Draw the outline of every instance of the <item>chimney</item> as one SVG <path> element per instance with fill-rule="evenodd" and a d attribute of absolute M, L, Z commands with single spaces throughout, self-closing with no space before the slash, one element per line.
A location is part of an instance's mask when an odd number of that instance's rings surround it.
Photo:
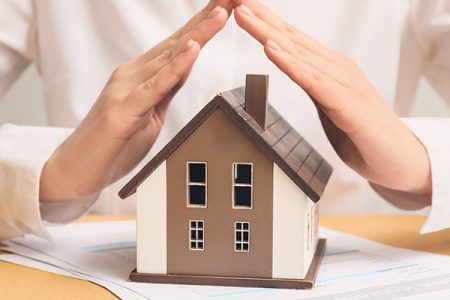
<path fill-rule="evenodd" d="M 245 97 L 245 104 L 244 108 L 251 117 L 265 130 L 266 128 L 266 116 L 268 105 L 268 75 L 260 75 L 246 74 Z"/>

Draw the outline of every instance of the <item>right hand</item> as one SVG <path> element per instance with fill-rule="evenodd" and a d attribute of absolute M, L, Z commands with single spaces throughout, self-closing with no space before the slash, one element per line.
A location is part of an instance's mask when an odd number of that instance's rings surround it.
<path fill-rule="evenodd" d="M 212 0 L 183 27 L 166 39 L 145 53 L 119 66 L 113 73 L 99 97 L 87 115 L 73 133 L 59 146 L 46 163 L 41 173 L 40 186 L 40 201 L 45 202 L 75 199 L 98 193 L 101 189 L 128 173 L 143 158 L 153 145 L 164 122 L 170 101 L 186 80 L 201 48 L 218 32 L 224 27 L 231 10 L 231 0 Z"/>
<path fill-rule="evenodd" d="M 325 133 L 336 152 L 346 164 L 370 182 L 378 193 L 395 205 L 407 209 L 419 209 L 431 204 L 432 186 L 430 161 L 425 147 L 389 106 L 355 62 L 341 54 L 329 48 L 287 23 L 257 0 L 232 0 L 235 6 L 234 15 L 239 26 L 261 43 L 268 58 L 310 96 L 318 110 Z"/>

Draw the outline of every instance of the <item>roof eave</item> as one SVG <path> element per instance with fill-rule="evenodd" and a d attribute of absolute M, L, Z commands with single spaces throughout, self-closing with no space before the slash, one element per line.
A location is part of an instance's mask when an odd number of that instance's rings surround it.
<path fill-rule="evenodd" d="M 218 102 L 216 101 L 217 95 L 213 100 L 208 103 L 200 112 L 196 114 L 194 118 L 189 121 L 183 129 L 179 132 L 161 150 L 121 189 L 118 194 L 121 199 L 124 199 L 134 194 L 138 186 L 146 180 L 152 173 L 156 169 L 198 128 L 218 107 Z"/>
<path fill-rule="evenodd" d="M 216 98 L 222 110 L 226 113 L 248 138 L 254 142 L 275 164 L 302 190 L 309 199 L 316 203 L 320 200 L 324 190 L 319 193 L 315 192 L 308 183 L 298 176 L 296 172 L 289 167 L 288 163 L 281 159 L 277 153 L 272 148 L 268 146 L 265 140 L 259 134 L 255 134 L 255 127 L 259 128 L 260 132 L 263 130 L 256 122 L 247 121 L 243 118 L 233 109 L 228 105 L 227 100 L 224 99 L 227 95 L 225 91 Z M 331 175 L 331 172 L 326 180 L 327 183 Z"/>

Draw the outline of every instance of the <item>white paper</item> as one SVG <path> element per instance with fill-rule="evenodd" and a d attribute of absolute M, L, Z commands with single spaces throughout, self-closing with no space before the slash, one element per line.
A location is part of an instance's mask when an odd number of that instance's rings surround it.
<path fill-rule="evenodd" d="M 104 286 L 118 296 L 125 299 L 251 299 L 259 300 L 272 299 L 334 299 L 338 300 L 414 298 L 415 299 L 450 299 L 450 257 L 434 254 L 391 247 L 321 227 L 320 235 L 327 239 L 327 249 L 320 268 L 315 288 L 311 290 L 298 290 L 251 288 L 150 284 L 128 282 L 128 276 L 131 270 L 135 268 L 135 221 L 130 221 L 77 224 L 48 228 L 54 238 L 53 243 L 31 236 L 7 242 L 3 249 L 17 254 L 0 255 L 0 259 L 11 262 L 91 281 Z"/>

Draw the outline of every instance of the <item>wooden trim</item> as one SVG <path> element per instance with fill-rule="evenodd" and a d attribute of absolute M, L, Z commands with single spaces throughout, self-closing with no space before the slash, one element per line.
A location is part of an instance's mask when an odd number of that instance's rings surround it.
<path fill-rule="evenodd" d="M 204 251 L 205 249 L 205 226 L 206 228 L 205 222 L 204 220 L 196 219 L 191 219 L 187 221 L 189 222 L 189 225 L 188 235 L 189 234 L 188 244 L 189 242 L 188 247 L 190 251 Z M 203 247 L 201 249 L 199 248 L 192 248 L 191 243 L 193 241 L 191 237 L 191 230 L 195 230 L 197 234 L 198 229 L 199 231 L 198 223 L 201 222 L 202 224 L 202 228 L 201 228 L 203 233 L 203 237 L 201 240 L 202 245 L 203 243 Z M 192 222 L 196 222 L 196 224 L 195 228 L 192 228 L 191 225 Z M 198 239 L 195 239 L 195 243 L 197 244 L 198 243 Z"/>
<path fill-rule="evenodd" d="M 245 220 L 238 220 L 234 222 L 234 250 L 235 252 L 244 253 L 249 253 L 250 251 L 251 243 L 250 238 L 251 240 L 251 228 L 250 221 Z M 243 240 L 243 233 L 246 232 L 248 233 L 248 238 L 246 243 L 248 244 L 248 249 L 246 250 L 242 250 L 244 249 L 238 250 L 236 249 L 237 241 L 237 223 L 241 223 L 241 230 L 240 228 L 241 236 L 241 242 L 240 240 L 241 246 L 245 243 Z M 248 228 L 245 230 L 244 231 L 243 226 L 245 223 L 248 224 Z"/>
<path fill-rule="evenodd" d="M 208 166 L 207 162 L 201 161 L 187 161 L 186 164 L 186 204 L 188 208 L 207 208 L 208 200 Z M 195 183 L 190 182 L 189 165 L 191 164 L 204 164 L 205 166 L 205 183 L 201 184 Z M 192 185 L 205 186 L 205 203 L 204 205 L 192 204 L 190 202 L 190 186 Z"/>
<path fill-rule="evenodd" d="M 282 288 L 293 289 L 311 289 L 314 285 L 320 264 L 326 248 L 326 239 L 319 239 L 315 254 L 308 271 L 304 279 L 285 279 L 263 278 L 231 277 L 209 276 L 184 275 L 168 274 L 169 275 L 159 274 L 137 273 L 135 268 L 130 274 L 129 277 L 130 281 L 139 282 L 177 284 L 204 285 L 233 286 L 250 287 Z"/>
<path fill-rule="evenodd" d="M 253 180 L 254 168 L 254 164 L 251 162 L 233 162 L 232 165 L 232 169 L 231 176 L 232 174 L 231 195 L 232 195 L 231 200 L 232 208 L 235 209 L 246 209 L 251 210 L 253 207 L 253 192 L 254 184 Z M 251 183 L 249 184 L 236 184 L 235 181 L 235 176 L 236 166 L 240 164 L 243 165 L 251 165 Z M 250 187 L 251 191 L 250 198 L 250 207 L 239 205 L 235 205 L 235 187 L 237 186 Z"/>
<path fill-rule="evenodd" d="M 140 170 L 119 192 L 118 194 L 120 198 L 124 199 L 132 195 L 136 192 L 136 188 L 164 161 L 198 128 L 216 109 L 218 107 L 218 103 L 213 99 L 176 135 L 163 149 Z"/>

